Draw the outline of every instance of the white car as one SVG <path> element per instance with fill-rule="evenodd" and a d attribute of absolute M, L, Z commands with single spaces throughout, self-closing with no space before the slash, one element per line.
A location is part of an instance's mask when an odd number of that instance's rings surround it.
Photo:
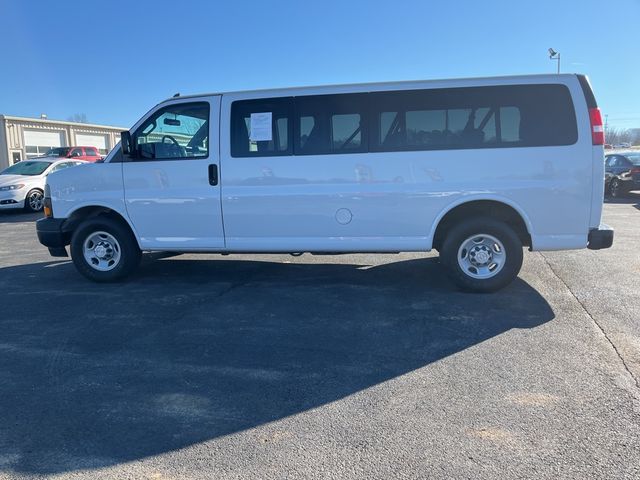
<path fill-rule="evenodd" d="M 88 163 L 84 161 L 63 159 L 52 157 L 44 157 L 17 163 L 0 172 L 0 210 L 15 209 L 25 209 L 32 212 L 39 212 L 43 209 L 44 189 L 46 178 L 51 172 L 78 165 Z"/>

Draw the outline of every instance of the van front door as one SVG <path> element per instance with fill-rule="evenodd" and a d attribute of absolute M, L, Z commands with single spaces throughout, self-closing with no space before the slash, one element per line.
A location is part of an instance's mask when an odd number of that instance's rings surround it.
<path fill-rule="evenodd" d="M 218 176 L 219 168 L 218 127 L 220 96 L 213 96 L 204 100 L 182 99 L 161 107 L 149 115 L 132 133 L 132 155 L 124 157 L 123 174 L 126 208 L 143 248 L 153 250 L 213 250 L 225 247 Z"/>

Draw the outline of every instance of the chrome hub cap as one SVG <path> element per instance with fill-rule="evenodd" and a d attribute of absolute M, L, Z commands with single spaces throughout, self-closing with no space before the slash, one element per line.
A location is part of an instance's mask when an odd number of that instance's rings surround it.
<path fill-rule="evenodd" d="M 458 263 L 461 269 L 468 275 L 474 278 L 481 279 L 488 279 L 498 274 L 503 267 L 506 261 L 506 254 L 503 244 L 496 238 L 490 235 L 484 234 L 479 234 L 468 238 L 462 243 L 458 251 Z"/>
<path fill-rule="evenodd" d="M 110 234 L 106 232 L 100 231 L 95 232 L 88 236 L 84 243 L 83 248 L 84 258 L 91 267 L 99 271 L 107 271 L 111 270 L 117 266 L 121 258 L 121 250 L 118 241 Z"/>
<path fill-rule="evenodd" d="M 28 200 L 30 208 L 34 211 L 40 211 L 43 207 L 43 194 L 37 191 L 32 193 L 31 194 Z"/>
<path fill-rule="evenodd" d="M 104 242 L 100 242 L 94 249 L 94 252 L 97 257 L 101 259 L 106 259 L 112 255 L 112 250 L 109 245 Z"/>

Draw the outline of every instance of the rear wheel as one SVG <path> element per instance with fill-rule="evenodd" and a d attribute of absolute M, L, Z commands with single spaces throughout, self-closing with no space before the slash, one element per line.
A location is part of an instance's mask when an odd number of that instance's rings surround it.
<path fill-rule="evenodd" d="M 611 180 L 609 188 L 609 193 L 612 198 L 618 198 L 622 197 L 624 192 L 623 191 L 622 185 L 619 179 L 615 178 Z"/>
<path fill-rule="evenodd" d="M 501 289 L 513 281 L 519 273 L 523 259 L 522 243 L 513 229 L 503 222 L 487 217 L 480 217 L 463 221 L 449 230 L 443 243 L 441 253 L 441 259 L 453 281 L 464 290 L 478 292 L 491 292 Z"/>
<path fill-rule="evenodd" d="M 25 209 L 30 212 L 38 212 L 42 211 L 44 203 L 44 195 L 42 190 L 34 189 L 29 191 L 25 199 Z"/>
<path fill-rule="evenodd" d="M 139 264 L 141 257 L 141 252 L 133 235 L 129 228 L 116 220 L 106 217 L 98 217 L 87 220 L 78 226 L 71 239 L 71 254 L 74 265 L 81 274 L 91 280 L 98 282 L 109 282 L 123 278 L 132 272 Z"/>

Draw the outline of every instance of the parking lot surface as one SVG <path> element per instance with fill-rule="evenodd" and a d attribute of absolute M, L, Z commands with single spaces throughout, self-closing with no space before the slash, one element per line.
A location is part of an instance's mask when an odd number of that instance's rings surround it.
<path fill-rule="evenodd" d="M 604 221 L 616 228 L 614 247 L 604 251 L 527 253 L 519 280 L 491 296 L 456 292 L 432 254 L 314 256 L 259 255 L 231 256 L 201 255 L 147 256 L 137 274 L 121 284 L 97 285 L 81 278 L 68 260 L 51 258 L 35 237 L 34 215 L 0 214 L 0 478 L 305 478 L 640 478 L 640 228 L 640 195 L 605 205 Z"/>

